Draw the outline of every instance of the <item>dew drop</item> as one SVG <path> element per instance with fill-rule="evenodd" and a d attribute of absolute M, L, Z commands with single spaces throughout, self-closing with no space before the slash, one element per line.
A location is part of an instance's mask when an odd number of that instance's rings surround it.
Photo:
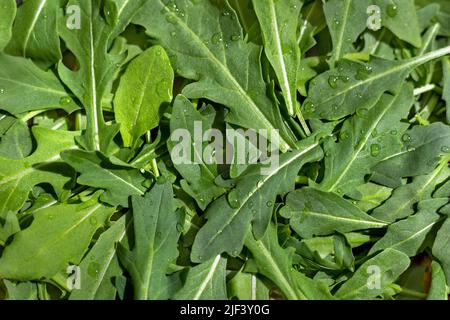
<path fill-rule="evenodd" d="M 176 36 L 176 32 L 174 31 L 173 31 L 169 34 L 173 37 Z"/>
<path fill-rule="evenodd" d="M 72 99 L 70 97 L 66 96 L 67 97 L 62 97 L 59 102 L 61 106 L 65 106 L 71 103 L 72 101 Z"/>
<path fill-rule="evenodd" d="M 366 118 L 368 116 L 369 112 L 369 110 L 365 108 L 358 108 L 356 111 L 356 113 L 359 117 L 364 118 Z"/>
<path fill-rule="evenodd" d="M 370 147 L 370 152 L 371 156 L 375 157 L 378 156 L 381 150 L 381 148 L 379 144 L 372 144 Z"/>
<path fill-rule="evenodd" d="M 441 149 L 442 152 L 446 153 L 450 153 L 450 147 L 448 146 L 442 146 Z"/>
<path fill-rule="evenodd" d="M 166 79 L 163 79 L 157 84 L 156 89 L 158 96 L 164 99 L 168 97 L 170 97 L 170 81 Z"/>
<path fill-rule="evenodd" d="M 227 198 L 229 205 L 233 208 L 238 208 L 240 204 L 239 198 L 239 194 L 237 190 L 235 189 L 234 189 L 228 194 Z"/>
<path fill-rule="evenodd" d="M 387 14 L 388 16 L 393 18 L 394 17 L 397 15 L 398 8 L 395 4 L 391 4 L 387 6 Z"/>
<path fill-rule="evenodd" d="M 223 42 L 223 38 L 221 33 L 216 33 L 212 36 L 211 41 L 214 44 L 220 44 L 218 43 Z"/>
<path fill-rule="evenodd" d="M 329 86 L 334 89 L 337 88 L 337 82 L 339 79 L 339 77 L 337 76 L 329 76 L 328 81 Z"/>
<path fill-rule="evenodd" d="M 316 109 L 314 104 L 310 101 L 306 102 L 304 106 L 304 110 L 311 113 L 315 111 L 315 109 Z"/>
<path fill-rule="evenodd" d="M 267 201 L 266 204 L 267 207 L 272 207 L 273 206 L 273 202 L 271 201 Z"/>
<path fill-rule="evenodd" d="M 347 131 L 344 131 L 340 132 L 340 138 L 341 140 L 345 140 L 349 138 L 349 135 Z"/>
<path fill-rule="evenodd" d="M 237 250 L 233 250 L 232 252 L 232 256 L 237 256 L 239 253 L 239 251 Z"/>
<path fill-rule="evenodd" d="M 232 41 L 237 41 L 242 37 L 239 35 L 232 35 L 231 38 Z"/>
<path fill-rule="evenodd" d="M 175 16 L 172 14 L 168 14 L 166 17 L 166 21 L 172 24 L 176 24 L 177 23 L 177 19 L 176 16 Z"/>
<path fill-rule="evenodd" d="M 225 12 L 222 12 L 222 16 L 230 16 L 230 12 L 227 11 L 223 11 Z"/>
<path fill-rule="evenodd" d="M 100 266 L 97 262 L 91 262 L 88 266 L 87 273 L 92 277 L 96 277 L 98 275 Z"/>
<path fill-rule="evenodd" d="M 397 130 L 394 129 L 390 131 L 390 134 L 393 135 L 397 135 L 398 131 L 397 133 Z"/>
<path fill-rule="evenodd" d="M 0 89 L 0 94 L 4 94 L 5 92 L 5 90 L 4 89 Z"/>
<path fill-rule="evenodd" d="M 335 25 L 339 25 L 340 23 L 339 19 L 336 17 L 333 18 L 333 22 Z"/>
<path fill-rule="evenodd" d="M 404 134 L 402 137 L 402 141 L 405 142 L 411 142 L 412 139 L 410 135 L 408 134 Z"/>

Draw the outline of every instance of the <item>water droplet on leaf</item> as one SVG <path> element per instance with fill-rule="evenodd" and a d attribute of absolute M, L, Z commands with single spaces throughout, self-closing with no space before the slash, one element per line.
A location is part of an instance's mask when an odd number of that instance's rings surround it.
<path fill-rule="evenodd" d="M 378 156 L 381 150 L 381 148 L 379 144 L 372 144 L 370 147 L 370 152 L 371 156 L 375 157 Z"/>

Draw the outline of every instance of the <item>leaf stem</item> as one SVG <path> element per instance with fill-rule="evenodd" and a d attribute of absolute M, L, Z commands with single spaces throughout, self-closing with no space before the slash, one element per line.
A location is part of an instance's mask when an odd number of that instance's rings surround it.
<path fill-rule="evenodd" d="M 400 292 L 399 294 L 405 297 L 419 299 L 426 299 L 428 295 L 426 293 L 420 292 L 402 287 Z"/>

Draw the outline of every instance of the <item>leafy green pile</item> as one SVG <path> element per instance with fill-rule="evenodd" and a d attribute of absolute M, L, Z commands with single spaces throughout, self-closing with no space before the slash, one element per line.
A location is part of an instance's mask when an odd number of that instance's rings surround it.
<path fill-rule="evenodd" d="M 450 2 L 443 0 L 28 0 L 2 0 L 0 14 L 0 298 L 13 299 L 387 299 L 400 298 L 447 299 L 450 276 L 450 38 Z M 210 141 L 193 142 L 189 149 L 213 157 L 231 145 L 231 161 L 222 164 L 203 158 L 194 163 L 179 162 L 178 143 L 171 138 L 181 129 L 194 135 L 199 123 L 203 131 L 240 132 L 239 128 L 266 132 L 278 164 L 268 169 L 262 157 L 241 164 L 234 160 L 243 147 L 248 158 L 258 148 L 246 134 L 222 142 L 222 150 L 208 149 Z"/>

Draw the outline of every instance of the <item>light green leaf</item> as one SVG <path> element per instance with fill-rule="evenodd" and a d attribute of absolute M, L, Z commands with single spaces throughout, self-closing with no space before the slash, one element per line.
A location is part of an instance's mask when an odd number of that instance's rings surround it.
<path fill-rule="evenodd" d="M 30 130 L 27 125 L 23 122 L 14 118 L 11 125 L 6 132 L 2 135 L 0 135 L 1 138 L 0 143 L 0 157 L 8 158 L 13 159 L 20 159 L 25 157 L 29 155 L 32 151 L 33 147 L 33 143 Z"/>
<path fill-rule="evenodd" d="M 439 221 L 440 217 L 437 213 L 438 209 L 445 205 L 448 201 L 448 199 L 441 199 L 431 199 L 422 201 L 418 205 L 418 212 L 408 218 L 392 224 L 388 228 L 386 234 L 378 241 L 374 245 L 369 252 L 369 254 L 388 248 L 392 248 L 400 251 L 411 257 L 416 255 L 421 247 L 426 237 L 429 233 L 434 225 Z"/>
<path fill-rule="evenodd" d="M 409 267 L 410 263 L 408 256 L 401 252 L 393 249 L 387 249 L 368 260 L 360 266 L 350 279 L 343 284 L 336 293 L 336 297 L 343 300 L 362 299 L 374 299 L 382 295 L 383 291 L 385 290 Z"/>
<path fill-rule="evenodd" d="M 3 4 L 2 10 L 0 12 L 0 52 L 7 45 L 11 38 L 12 32 L 12 27 L 16 13 L 16 2 L 13 0 L 5 0 Z"/>
<path fill-rule="evenodd" d="M 197 111 L 189 100 L 182 95 L 178 95 L 174 103 L 170 124 L 171 132 L 171 138 L 168 142 L 168 148 L 175 167 L 184 179 L 180 183 L 184 191 L 194 198 L 201 209 L 203 210 L 208 206 L 210 202 L 226 192 L 225 188 L 215 185 L 215 179 L 219 176 L 218 165 L 209 160 L 214 160 L 212 152 L 216 151 L 211 149 L 211 155 L 205 152 L 210 142 L 203 142 L 201 137 L 197 137 L 196 133 L 200 124 L 203 134 L 212 129 L 214 119 L 216 114 L 211 106 L 203 109 L 203 111 Z M 189 131 L 189 137 L 181 134 L 186 132 L 183 130 Z M 190 154 L 184 154 L 189 150 Z M 198 142 L 193 140 L 198 138 Z M 216 156 L 220 156 L 217 151 Z M 184 140 L 190 138 L 187 142 Z M 219 143 L 217 140 L 213 143 Z"/>
<path fill-rule="evenodd" d="M 286 299 L 293 300 L 326 299 L 328 300 L 333 299 L 327 287 L 322 283 L 314 281 L 300 272 L 293 269 L 292 260 L 292 250 L 288 249 L 283 249 L 278 243 L 276 227 L 274 224 L 270 224 L 268 229 L 264 236 L 259 240 L 255 239 L 250 231 L 248 233 L 245 242 L 245 246 L 249 249 L 258 268 L 259 273 L 268 278 L 281 290 Z"/>
<path fill-rule="evenodd" d="M 253 0 L 253 5 L 259 21 L 264 41 L 264 52 L 275 71 L 278 81 L 280 85 L 289 115 L 293 116 L 297 108 L 296 88 L 297 82 L 297 73 L 300 63 L 300 49 L 297 43 L 296 33 L 298 28 L 299 16 L 302 2 L 298 0 Z M 309 133 L 309 129 L 300 114 L 300 118 L 304 130 Z"/>
<path fill-rule="evenodd" d="M 20 57 L 15 57 L 0 53 L 0 96 L 1 100 L 0 109 L 5 110 L 14 115 L 19 115 L 26 112 L 40 110 L 63 109 L 69 113 L 78 108 L 74 102 L 69 100 L 67 104 L 68 94 L 63 86 L 54 74 L 50 71 L 43 71 L 30 60 Z M 28 99 L 23 99 L 24 93 Z"/>
<path fill-rule="evenodd" d="M 125 1 L 117 14 L 120 14 L 117 24 L 109 24 L 103 16 L 101 0 L 71 0 L 66 4 L 66 9 L 71 6 L 78 6 L 80 10 L 80 27 L 75 26 L 67 27 L 68 21 L 72 21 L 74 17 L 66 10 L 66 15 L 61 17 L 59 27 L 60 35 L 68 47 L 78 60 L 79 68 L 76 72 L 70 70 L 60 62 L 58 70 L 60 77 L 81 102 L 86 110 L 87 118 L 87 126 L 85 134 L 79 142 L 87 149 L 91 151 L 98 150 L 106 151 L 110 142 L 118 130 L 116 126 L 107 126 L 103 118 L 102 107 L 102 100 L 111 88 L 113 81 L 117 75 L 121 64 L 125 59 L 127 55 L 108 51 L 117 34 L 121 33 L 146 0 L 132 1 Z"/>
<path fill-rule="evenodd" d="M 335 65 L 336 61 L 341 59 L 346 54 L 355 51 L 353 44 L 357 38 L 366 28 L 366 22 L 368 17 L 366 13 L 368 6 L 371 4 L 369 0 L 331 0 L 324 3 L 323 8 L 333 44 L 333 51 L 330 63 L 332 67 Z"/>
<path fill-rule="evenodd" d="M 122 263 L 130 274 L 133 282 L 134 290 L 134 298 L 138 300 L 157 299 L 167 299 L 171 294 L 170 290 L 169 279 L 166 275 L 169 265 L 178 255 L 177 245 L 179 234 L 177 230 L 178 217 L 174 210 L 172 202 L 173 198 L 173 193 L 171 184 L 167 182 L 163 184 L 155 184 L 151 190 L 144 197 L 132 196 L 133 220 L 135 236 L 134 248 L 130 251 L 119 246 L 119 257 Z"/>
<path fill-rule="evenodd" d="M 12 31 L 12 38 L 5 51 L 11 54 L 31 58 L 49 65 L 57 62 L 61 60 L 60 41 L 58 36 L 57 17 L 59 9 L 59 5 L 58 1 L 46 0 L 38 0 L 34 1 L 26 1 L 17 9 L 17 13 L 14 25 Z"/>
<path fill-rule="evenodd" d="M 286 193 L 294 189 L 294 180 L 299 170 L 305 163 L 319 160 L 323 153 L 317 143 L 311 138 L 302 141 L 297 150 L 280 155 L 278 165 L 272 165 L 269 169 L 260 164 L 252 166 L 237 179 L 235 188 L 212 203 L 206 212 L 207 222 L 200 230 L 195 239 L 192 250 L 191 257 L 193 261 L 203 262 L 218 254 L 225 252 L 233 256 L 239 254 L 242 249 L 245 235 L 252 222 L 254 235 L 259 239 L 263 236 L 271 217 L 277 194 Z"/>
<path fill-rule="evenodd" d="M 105 206 L 99 203 L 94 205 L 88 205 L 82 204 L 59 204 L 42 210 L 34 214 L 34 220 L 30 227 L 16 234 L 12 243 L 6 247 L 0 259 L 0 277 L 23 281 L 44 278 L 49 278 L 61 271 L 69 264 L 78 264 L 86 251 L 96 230 L 103 225 L 110 215 L 114 212 L 114 208 Z"/>
<path fill-rule="evenodd" d="M 11 281 L 4 279 L 3 282 L 7 290 L 7 300 L 38 300 L 38 294 L 37 287 L 36 283 L 30 282 L 23 282 L 15 283 Z"/>
<path fill-rule="evenodd" d="M 309 96 L 303 105 L 304 115 L 306 119 L 319 119 L 336 120 L 353 113 L 357 110 L 372 105 L 377 101 L 386 90 L 394 93 L 398 93 L 407 75 L 415 68 L 434 59 L 437 59 L 450 53 L 450 46 L 407 60 L 392 61 L 374 58 L 367 64 L 346 60 L 342 60 L 335 69 L 324 72 L 314 79 L 311 87 L 309 91 Z"/>
<path fill-rule="evenodd" d="M 121 77 L 120 84 L 117 90 L 114 102 L 114 108 L 116 120 L 121 126 L 120 130 L 124 143 L 125 147 L 133 147 L 141 136 L 158 125 L 161 111 L 161 107 L 163 103 L 168 103 L 172 100 L 173 74 L 169 59 L 163 48 L 159 46 L 155 46 L 142 53 L 130 63 L 124 75 Z"/>
<path fill-rule="evenodd" d="M 442 60 L 443 78 L 443 92 L 442 96 L 446 103 L 446 107 L 447 121 L 449 121 L 450 123 L 450 58 L 446 56 L 446 58 Z"/>
<path fill-rule="evenodd" d="M 404 144 L 404 150 L 387 157 L 374 167 L 374 170 L 392 179 L 399 179 L 402 177 L 409 177 L 427 174 L 431 172 L 438 164 L 444 162 L 439 157 L 444 156 L 448 161 L 450 150 L 450 127 L 440 122 L 436 122 L 426 126 L 415 126 L 409 130 L 401 137 Z"/>
<path fill-rule="evenodd" d="M 195 81 L 183 89 L 182 93 L 189 98 L 205 98 L 224 105 L 231 109 L 226 119 L 231 123 L 247 128 L 268 130 L 272 138 L 279 138 L 281 150 L 286 150 L 294 147 L 293 140 L 287 132 L 278 109 L 266 94 L 266 87 L 261 74 L 260 59 L 261 47 L 244 41 L 242 31 L 235 12 L 225 1 L 211 3 L 209 0 L 199 0 L 194 3 L 189 0 L 179 0 L 166 6 L 162 0 L 147 1 L 146 5 L 138 14 L 132 22 L 144 26 L 151 37 L 156 39 L 157 43 L 164 47 L 168 53 L 174 67 L 179 75 Z M 200 25 L 195 17 L 202 17 Z M 206 22 L 209 28 L 203 28 Z"/>
<path fill-rule="evenodd" d="M 60 153 L 65 150 L 75 148 L 75 143 L 74 139 L 77 135 L 77 132 L 55 131 L 39 127 L 33 127 L 32 131 L 33 135 L 37 142 L 37 149 L 29 156 L 23 159 L 15 160 L 0 157 L 0 217 L 4 217 L 8 211 L 17 212 L 23 205 L 28 197 L 29 193 L 34 186 L 41 183 L 49 183 L 53 185 L 57 194 L 62 192 L 64 185 L 73 178 L 73 171 L 61 161 Z"/>
<path fill-rule="evenodd" d="M 446 276 L 447 283 L 450 287 L 450 220 L 447 215 L 447 218 L 443 224 L 437 232 L 432 249 L 433 256 L 438 259 L 443 269 Z"/>
<path fill-rule="evenodd" d="M 239 271 L 228 283 L 228 290 L 230 298 L 236 298 L 240 300 L 269 300 L 269 289 L 264 283 L 264 282 L 255 275 Z"/>
<path fill-rule="evenodd" d="M 335 143 L 330 139 L 325 144 L 325 168 L 324 177 L 319 186 L 322 191 L 337 191 L 342 194 L 352 190 L 355 185 L 364 184 L 364 176 L 371 172 L 371 168 L 384 159 L 402 151 L 401 133 L 408 127 L 399 121 L 407 117 L 413 102 L 413 91 L 412 86 L 405 86 L 396 97 L 384 93 L 376 104 L 367 108 L 357 110 L 357 114 L 344 123 L 340 132 L 339 142 Z"/>
<path fill-rule="evenodd" d="M 181 290 L 177 292 L 173 298 L 180 300 L 227 300 L 226 283 L 226 260 L 219 255 L 217 257 L 189 269 L 185 283 Z"/>
<path fill-rule="evenodd" d="M 107 190 L 99 199 L 113 205 L 121 205 L 128 208 L 128 198 L 132 195 L 143 195 L 145 189 L 142 185 L 144 178 L 138 170 L 132 168 L 117 166 L 108 161 L 104 156 L 97 152 L 90 152 L 80 150 L 66 151 L 61 155 L 65 162 L 72 166 L 76 171 L 81 173 L 77 180 L 77 183 Z"/>
<path fill-rule="evenodd" d="M 354 199 L 354 203 L 357 207 L 366 212 L 379 206 L 386 200 L 390 197 L 392 193 L 392 189 L 387 187 L 381 186 L 370 182 L 365 184 L 355 187 L 353 191 L 346 195 Z"/>
<path fill-rule="evenodd" d="M 111 226 L 108 230 L 101 234 L 93 247 L 83 259 L 79 266 L 80 268 L 80 289 L 73 288 L 68 300 L 115 300 L 117 290 L 114 284 L 115 277 L 121 276 L 123 272 L 118 259 L 116 248 L 117 244 L 126 238 L 126 233 L 131 223 L 126 221 L 127 217 L 123 216 Z"/>
<path fill-rule="evenodd" d="M 447 160 L 443 160 L 439 166 L 430 174 L 416 177 L 412 182 L 401 186 L 395 189 L 391 198 L 373 211 L 372 216 L 375 218 L 389 222 L 393 222 L 411 215 L 414 211 L 413 207 L 417 202 L 431 198 L 431 195 L 437 186 L 444 181 L 450 176 L 450 170 L 447 166 Z"/>
<path fill-rule="evenodd" d="M 448 300 L 448 292 L 446 284 L 446 279 L 445 275 L 441 266 L 438 262 L 434 261 L 431 263 L 432 269 L 432 274 L 431 285 L 428 294 L 427 300 Z"/>
<path fill-rule="evenodd" d="M 363 229 L 382 228 L 388 225 L 383 221 L 373 218 L 353 205 L 348 201 L 333 193 L 325 192 L 308 187 L 304 187 L 288 194 L 286 201 L 286 206 L 281 209 L 281 215 L 290 219 L 290 226 L 302 237 L 309 238 L 320 235 L 327 235 L 337 231 L 343 233 Z"/>

